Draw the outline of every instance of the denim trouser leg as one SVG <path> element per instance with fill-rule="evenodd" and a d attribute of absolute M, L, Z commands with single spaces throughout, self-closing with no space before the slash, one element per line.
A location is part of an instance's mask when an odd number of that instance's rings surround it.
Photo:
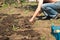
<path fill-rule="evenodd" d="M 44 12 L 45 16 L 55 17 L 58 13 L 58 11 L 56 10 L 60 9 L 60 1 L 59 3 L 57 2 L 55 3 L 46 3 L 42 5 L 42 11 Z"/>

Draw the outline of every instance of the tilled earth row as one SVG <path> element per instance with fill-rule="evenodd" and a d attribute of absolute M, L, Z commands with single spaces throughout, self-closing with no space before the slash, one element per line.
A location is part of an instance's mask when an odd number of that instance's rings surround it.
<path fill-rule="evenodd" d="M 26 16 L 28 17 L 24 17 L 19 14 L 10 14 L 12 15 L 4 14 L 0 14 L 0 40 L 41 40 L 41 34 L 40 34 L 31 28 L 33 27 L 32 24 L 27 20 L 31 17 Z"/>

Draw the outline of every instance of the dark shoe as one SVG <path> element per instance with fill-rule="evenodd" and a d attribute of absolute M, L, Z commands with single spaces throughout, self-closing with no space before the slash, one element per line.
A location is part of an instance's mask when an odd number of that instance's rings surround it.
<path fill-rule="evenodd" d="M 44 20 L 49 20 L 53 17 L 48 16 L 46 17 L 41 18 Z"/>
<path fill-rule="evenodd" d="M 57 19 L 58 18 L 58 14 L 54 17 L 51 18 L 53 19 Z"/>
<path fill-rule="evenodd" d="M 49 16 L 41 18 L 45 20 L 47 19 L 49 20 L 52 19 L 57 19 L 58 17 L 58 13 L 55 17 L 51 17 Z"/>
<path fill-rule="evenodd" d="M 58 17 L 58 13 L 55 17 L 51 17 L 50 21 L 52 19 L 57 19 Z"/>

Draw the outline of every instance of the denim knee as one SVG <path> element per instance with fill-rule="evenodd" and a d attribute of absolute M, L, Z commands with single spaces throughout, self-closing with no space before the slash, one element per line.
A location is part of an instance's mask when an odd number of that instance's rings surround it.
<path fill-rule="evenodd" d="M 43 5 L 42 7 L 42 11 L 45 15 L 46 16 L 55 17 L 57 15 L 57 11 L 56 11 L 52 8 L 48 6 Z"/>
<path fill-rule="evenodd" d="M 43 6 L 40 8 L 44 11 L 50 10 L 53 9 L 47 6 Z"/>

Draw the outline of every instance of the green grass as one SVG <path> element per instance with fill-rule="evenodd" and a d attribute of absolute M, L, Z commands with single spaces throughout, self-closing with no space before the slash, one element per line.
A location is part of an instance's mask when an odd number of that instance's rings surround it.
<path fill-rule="evenodd" d="M 14 24 L 12 30 L 15 31 L 19 28 L 18 27 L 17 28 Z"/>
<path fill-rule="evenodd" d="M 2 10 L 8 7 L 8 5 L 7 4 L 3 4 L 1 8 L 0 9 L 1 10 Z"/>
<path fill-rule="evenodd" d="M 25 14 L 29 13 L 29 10 L 24 10 L 24 14 Z"/>
<path fill-rule="evenodd" d="M 9 15 L 10 14 L 15 12 L 13 8 L 12 10 L 9 11 Z"/>
<path fill-rule="evenodd" d="M 46 38 L 47 37 L 43 36 L 42 35 L 41 40 L 46 40 Z"/>
<path fill-rule="evenodd" d="M 34 3 L 29 2 L 31 3 L 24 2 L 26 3 L 22 3 L 22 5 L 37 5 L 37 3 L 33 2 Z"/>
<path fill-rule="evenodd" d="M 58 19 L 58 23 L 60 23 L 60 19 Z"/>
<path fill-rule="evenodd" d="M 16 3 L 12 3 L 14 4 L 10 4 L 15 7 L 19 5 Z"/>

